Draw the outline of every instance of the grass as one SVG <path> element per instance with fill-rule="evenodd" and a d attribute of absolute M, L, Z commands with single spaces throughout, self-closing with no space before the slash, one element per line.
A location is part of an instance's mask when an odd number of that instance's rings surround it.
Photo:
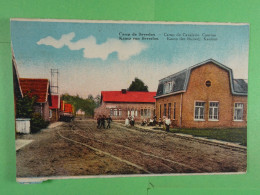
<path fill-rule="evenodd" d="M 209 139 L 213 139 L 225 141 L 229 142 L 238 143 L 241 145 L 246 146 L 247 144 L 247 129 L 245 128 L 232 128 L 228 129 L 170 129 L 170 132 L 176 133 L 180 133 L 192 135 L 196 137 L 205 137 Z"/>

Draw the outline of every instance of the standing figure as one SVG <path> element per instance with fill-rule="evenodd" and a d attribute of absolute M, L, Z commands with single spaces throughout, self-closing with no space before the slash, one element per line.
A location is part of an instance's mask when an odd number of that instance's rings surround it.
<path fill-rule="evenodd" d="M 135 120 L 133 115 L 131 118 L 131 126 L 134 126 Z"/>
<path fill-rule="evenodd" d="M 158 121 L 159 127 L 161 127 L 162 123 L 162 121 L 160 117 Z"/>
<path fill-rule="evenodd" d="M 112 119 L 110 115 L 109 115 L 107 119 L 106 118 L 107 122 L 107 129 L 112 127 L 109 126 L 111 125 L 110 124 L 112 121 Z"/>
<path fill-rule="evenodd" d="M 101 118 L 101 129 L 103 127 L 105 130 L 105 124 L 106 116 L 104 114 Z"/>
<path fill-rule="evenodd" d="M 100 128 L 101 126 L 101 118 L 100 114 L 97 118 L 97 128 Z"/>
<path fill-rule="evenodd" d="M 125 121 L 125 126 L 128 127 L 129 125 L 129 118 L 126 118 Z"/>
<path fill-rule="evenodd" d="M 167 117 L 165 121 L 166 131 L 169 132 L 169 128 L 171 123 L 171 120 L 168 118 Z"/>
<path fill-rule="evenodd" d="M 157 122 L 157 117 L 158 116 L 154 115 L 153 120 L 153 126 L 156 126 Z"/>

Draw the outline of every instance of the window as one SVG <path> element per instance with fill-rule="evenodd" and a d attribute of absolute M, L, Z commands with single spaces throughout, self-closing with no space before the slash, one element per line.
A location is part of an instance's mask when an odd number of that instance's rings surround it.
<path fill-rule="evenodd" d="M 197 120 L 204 120 L 204 114 L 205 106 L 205 102 L 195 102 L 195 106 L 194 119 Z"/>
<path fill-rule="evenodd" d="M 160 103 L 159 110 L 159 118 L 161 118 L 161 105 Z"/>
<path fill-rule="evenodd" d="M 135 111 L 135 115 L 137 118 L 138 114 L 138 111 L 136 109 Z"/>
<path fill-rule="evenodd" d="M 114 116 L 117 116 L 118 114 L 118 110 L 116 109 L 114 109 Z"/>
<path fill-rule="evenodd" d="M 167 108 L 165 103 L 164 106 L 164 115 L 162 116 L 166 116 L 166 110 Z"/>
<path fill-rule="evenodd" d="M 113 116 L 113 112 L 114 113 L 112 108 L 111 110 L 110 108 L 110 115 Z"/>
<path fill-rule="evenodd" d="M 141 109 L 140 114 L 142 117 L 144 115 L 144 111 L 145 110 Z"/>
<path fill-rule="evenodd" d="M 171 118 L 171 103 L 168 103 L 168 118 Z"/>
<path fill-rule="evenodd" d="M 119 109 L 118 111 L 118 115 L 121 116 L 122 116 L 122 109 Z"/>
<path fill-rule="evenodd" d="M 176 113 L 176 102 L 174 102 L 173 113 L 173 118 L 175 121 Z"/>
<path fill-rule="evenodd" d="M 144 116 L 147 116 L 147 109 L 144 109 Z"/>
<path fill-rule="evenodd" d="M 206 86 L 209 87 L 211 86 L 211 81 L 207 80 L 205 83 Z"/>
<path fill-rule="evenodd" d="M 52 118 L 52 110 L 49 110 L 49 118 Z"/>
<path fill-rule="evenodd" d="M 149 109 L 147 109 L 147 116 L 150 117 L 151 115 L 151 110 Z"/>
<path fill-rule="evenodd" d="M 134 116 L 135 111 L 133 110 L 135 109 L 131 109 L 131 116 Z"/>
<path fill-rule="evenodd" d="M 234 114 L 234 120 L 237 121 L 242 121 L 243 119 L 243 103 L 235 103 Z"/>
<path fill-rule="evenodd" d="M 170 93 L 172 91 L 174 82 L 173 81 L 169 81 L 169 82 L 164 83 L 164 93 Z"/>
<path fill-rule="evenodd" d="M 209 120 L 218 120 L 219 118 L 219 103 L 217 102 L 209 102 Z"/>

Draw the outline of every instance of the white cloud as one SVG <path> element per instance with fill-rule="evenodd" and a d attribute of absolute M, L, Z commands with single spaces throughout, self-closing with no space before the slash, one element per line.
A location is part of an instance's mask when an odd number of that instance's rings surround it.
<path fill-rule="evenodd" d="M 126 60 L 130 58 L 132 56 L 138 55 L 140 53 L 148 47 L 147 45 L 141 42 L 137 41 L 132 41 L 134 40 L 124 42 L 113 38 L 107 39 L 107 41 L 101 44 L 97 44 L 96 41 L 96 37 L 92 36 L 87 37 L 89 38 L 81 39 L 75 42 L 71 42 L 71 40 L 75 37 L 75 33 L 73 32 L 68 34 L 62 35 L 62 37 L 58 40 L 54 39 L 54 38 L 49 36 L 38 41 L 37 44 L 40 45 L 47 45 L 52 46 L 56 48 L 61 48 L 66 45 L 71 50 L 78 50 L 83 49 L 83 56 L 86 58 L 101 58 L 102 60 L 106 60 L 111 53 L 116 52 L 117 52 L 119 60 Z"/>
<path fill-rule="evenodd" d="M 62 37 L 58 40 L 54 39 L 53 37 L 49 36 L 45 38 L 41 39 L 36 43 L 39 45 L 45 45 L 52 46 L 56 48 L 62 48 L 64 46 L 69 44 L 71 40 L 75 37 L 75 33 L 73 32 L 71 33 L 60 36 Z"/>

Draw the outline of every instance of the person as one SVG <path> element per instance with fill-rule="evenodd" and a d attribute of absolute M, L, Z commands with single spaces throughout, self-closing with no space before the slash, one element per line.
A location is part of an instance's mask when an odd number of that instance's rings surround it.
<path fill-rule="evenodd" d="M 97 128 L 100 128 L 101 126 L 101 116 L 100 114 L 97 118 Z"/>
<path fill-rule="evenodd" d="M 166 131 L 169 132 L 169 128 L 171 123 L 171 120 L 168 118 L 166 118 L 165 121 Z"/>
<path fill-rule="evenodd" d="M 109 115 L 107 119 L 106 118 L 107 122 L 107 129 L 112 127 L 109 126 L 111 125 L 110 124 L 112 121 L 112 119 L 110 115 Z"/>
<path fill-rule="evenodd" d="M 101 129 L 103 127 L 105 130 L 105 122 L 106 116 L 104 114 L 101 118 Z"/>
<path fill-rule="evenodd" d="M 128 127 L 129 125 L 129 118 L 126 118 L 125 121 L 125 126 Z"/>
<path fill-rule="evenodd" d="M 153 126 L 153 119 L 151 117 L 149 121 L 149 126 Z"/>
<path fill-rule="evenodd" d="M 157 117 L 158 116 L 154 115 L 153 120 L 153 126 L 156 126 L 157 122 Z"/>
<path fill-rule="evenodd" d="M 134 126 L 135 122 L 134 116 L 132 116 L 131 119 L 131 126 Z"/>
<path fill-rule="evenodd" d="M 161 127 L 162 123 L 162 121 L 160 117 L 158 121 L 159 127 Z"/>
<path fill-rule="evenodd" d="M 141 126 L 145 126 L 147 123 L 146 119 L 144 118 L 142 121 Z"/>

